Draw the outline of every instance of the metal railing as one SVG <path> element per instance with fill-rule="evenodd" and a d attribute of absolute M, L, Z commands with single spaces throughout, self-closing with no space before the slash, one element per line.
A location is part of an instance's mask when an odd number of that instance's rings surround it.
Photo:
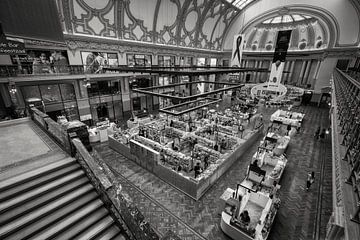
<path fill-rule="evenodd" d="M 30 63 L 25 65 L 0 65 L 0 78 L 9 77 L 35 76 L 52 75 L 70 75 L 93 74 L 102 74 L 112 72 L 111 70 L 114 68 L 114 70 L 126 72 L 130 72 L 134 69 L 141 70 L 164 71 L 169 71 L 167 70 L 176 71 L 203 70 L 234 69 L 231 67 L 227 67 L 219 66 L 215 67 L 207 65 L 208 66 L 181 66 L 177 65 L 173 66 L 161 66 L 157 65 L 147 66 L 110 65 L 67 65 L 35 64 Z M 265 69 L 259 69 L 259 71 L 265 71 Z"/>

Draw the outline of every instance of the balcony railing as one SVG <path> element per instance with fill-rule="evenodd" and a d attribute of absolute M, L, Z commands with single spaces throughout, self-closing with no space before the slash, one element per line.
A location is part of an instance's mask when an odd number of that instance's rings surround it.
<path fill-rule="evenodd" d="M 39 65 L 35 66 L 31 65 L 24 66 L 12 65 L 0 65 L 0 77 L 17 77 L 33 75 L 68 75 L 91 74 L 100 74 L 105 73 L 102 67 L 98 67 L 82 65 L 59 65 L 55 66 L 45 65 L 43 66 Z"/>
<path fill-rule="evenodd" d="M 231 67 L 225 67 L 195 66 L 160 66 L 156 65 L 148 66 L 135 66 L 119 65 L 105 66 L 83 65 L 56 65 L 52 66 L 47 64 L 43 65 L 21 65 L 23 66 L 15 65 L 0 65 L 0 78 L 11 77 L 19 77 L 33 75 L 33 76 L 54 75 L 70 75 L 93 74 L 102 74 L 111 72 L 111 68 L 118 70 L 115 72 L 131 72 L 132 69 L 140 69 L 157 71 L 166 70 L 180 71 L 193 70 L 216 69 L 231 69 Z"/>

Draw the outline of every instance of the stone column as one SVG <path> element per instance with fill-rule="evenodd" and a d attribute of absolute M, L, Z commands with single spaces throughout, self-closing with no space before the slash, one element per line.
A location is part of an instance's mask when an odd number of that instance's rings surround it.
<path fill-rule="evenodd" d="M 294 60 L 290 62 L 290 64 L 289 73 L 287 77 L 287 81 L 289 84 L 293 82 L 292 80 L 293 72 L 296 60 Z"/>
<path fill-rule="evenodd" d="M 316 69 L 312 78 L 311 84 L 313 88 L 315 85 L 315 83 L 317 79 L 319 74 L 319 70 L 321 65 L 321 60 L 318 60 L 317 64 L 316 65 Z"/>
<path fill-rule="evenodd" d="M 298 86 L 302 84 L 302 80 L 304 73 L 306 62 L 307 61 L 303 61 L 302 64 L 302 65 L 298 79 L 295 85 Z"/>
<path fill-rule="evenodd" d="M 308 62 L 307 60 L 306 70 L 305 68 L 303 79 L 303 84 L 307 84 L 308 81 L 307 80 L 311 67 L 311 65 L 312 61 L 310 59 Z"/>
<path fill-rule="evenodd" d="M 256 82 L 259 82 L 260 84 L 261 80 L 261 74 L 262 76 L 261 72 L 257 72 L 257 77 Z M 260 62 L 259 60 L 258 68 L 261 68 L 263 63 L 262 59 Z"/>
<path fill-rule="evenodd" d="M 256 83 L 257 83 L 257 72 L 253 72 L 253 81 L 251 82 Z M 258 64 L 259 62 L 255 60 L 254 67 L 255 69 L 258 68 Z"/>

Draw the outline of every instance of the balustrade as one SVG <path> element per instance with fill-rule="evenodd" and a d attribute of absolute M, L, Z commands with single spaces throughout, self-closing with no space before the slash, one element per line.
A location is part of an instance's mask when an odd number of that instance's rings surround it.
<path fill-rule="evenodd" d="M 346 150 L 342 160 L 346 161 L 349 165 L 350 169 L 351 169 L 347 178 L 346 183 L 352 185 L 357 197 L 356 207 L 357 209 L 351 217 L 351 220 L 360 224 L 360 206 L 358 203 L 360 199 L 360 82 L 357 80 L 337 69 L 334 73 L 334 89 L 338 112 L 339 127 L 341 128 L 341 133 L 343 137 L 342 145 L 346 146 Z"/>

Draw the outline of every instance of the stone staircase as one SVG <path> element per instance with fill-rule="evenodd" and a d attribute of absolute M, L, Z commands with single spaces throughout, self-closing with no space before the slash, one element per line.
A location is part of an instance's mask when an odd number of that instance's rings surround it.
<path fill-rule="evenodd" d="M 4 180 L 0 182 L 0 239 L 12 239 L 16 240 L 23 239 L 121 239 L 129 239 L 117 222 L 111 217 L 103 202 L 85 174 L 80 165 L 72 158 L 65 158 L 56 162 L 20 174 Z"/>

